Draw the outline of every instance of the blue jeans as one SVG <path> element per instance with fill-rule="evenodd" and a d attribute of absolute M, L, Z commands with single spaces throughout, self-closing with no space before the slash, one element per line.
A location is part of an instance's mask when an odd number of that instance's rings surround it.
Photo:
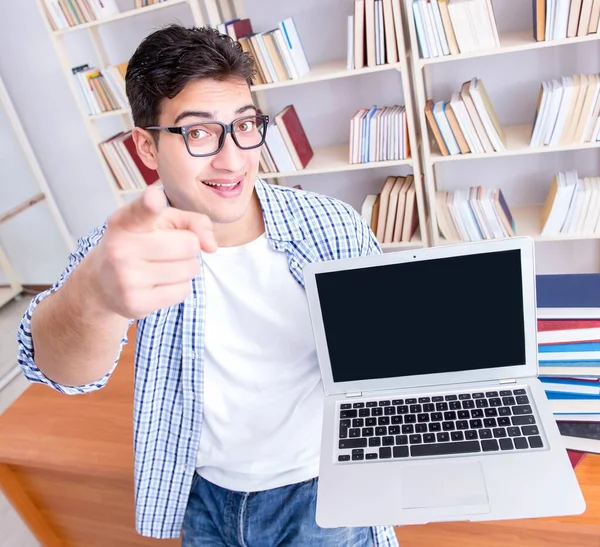
<path fill-rule="evenodd" d="M 318 526 L 315 520 L 317 485 L 317 478 L 296 484 L 259 492 L 235 492 L 216 486 L 196 474 L 193 483 L 184 519 L 182 534 L 182 547 L 370 547 L 374 545 L 371 527 L 323 529 Z"/>

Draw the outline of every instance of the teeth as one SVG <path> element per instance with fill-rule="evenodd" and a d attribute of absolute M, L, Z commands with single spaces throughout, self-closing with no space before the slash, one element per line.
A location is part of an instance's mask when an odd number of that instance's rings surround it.
<path fill-rule="evenodd" d="M 235 186 L 239 183 L 239 181 L 237 182 L 224 184 L 222 183 L 216 183 L 205 181 L 205 184 L 216 187 L 222 187 L 231 188 Z"/>

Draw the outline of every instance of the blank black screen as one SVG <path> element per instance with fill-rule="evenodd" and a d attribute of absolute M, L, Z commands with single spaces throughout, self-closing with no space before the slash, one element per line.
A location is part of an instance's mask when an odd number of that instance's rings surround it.
<path fill-rule="evenodd" d="M 316 279 L 334 382 L 339 382 L 480 369 L 521 364 L 525 363 L 525 346 L 521 263 L 519 250 L 504 251 L 421 261 L 317 274 Z"/>

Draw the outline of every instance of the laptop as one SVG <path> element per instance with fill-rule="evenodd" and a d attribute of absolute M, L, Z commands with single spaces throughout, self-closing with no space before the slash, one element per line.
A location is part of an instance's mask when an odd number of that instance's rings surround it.
<path fill-rule="evenodd" d="M 581 514 L 586 506 L 538 374 L 534 242 L 526 236 L 404 251 L 358 258 L 313 263 L 304 267 L 305 285 L 326 397 L 324 411 L 316 522 L 322 527 L 403 525 L 442 521 L 481 521 Z"/>

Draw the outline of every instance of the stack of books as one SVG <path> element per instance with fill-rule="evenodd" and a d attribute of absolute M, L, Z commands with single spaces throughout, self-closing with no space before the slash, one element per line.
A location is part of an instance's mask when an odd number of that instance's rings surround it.
<path fill-rule="evenodd" d="M 125 89 L 125 78 L 128 62 L 117 65 L 107 67 L 101 70 L 86 64 L 71 68 L 82 98 L 87 110 L 88 115 L 94 115 L 113 110 L 126 109 L 129 105 Z"/>
<path fill-rule="evenodd" d="M 421 58 L 430 58 L 501 47 L 492 4 L 491 0 L 412 0 L 412 11 L 420 49 Z"/>
<path fill-rule="evenodd" d="M 120 189 L 125 190 L 143 189 L 159 180 L 158 173 L 154 170 L 149 169 L 142 161 L 138 154 L 130 131 L 119 133 L 99 144 L 100 149 L 107 162 Z"/>
<path fill-rule="evenodd" d="M 217 25 L 218 30 L 238 41 L 242 48 L 246 52 L 253 58 L 256 69 L 256 74 L 252 84 L 257 85 L 274 83 L 301 78 L 310 71 L 310 66 L 293 18 L 288 18 L 278 23 L 276 28 L 261 32 L 254 32 L 249 19 L 235 19 Z"/>
<path fill-rule="evenodd" d="M 401 54 L 402 26 L 400 0 L 355 0 L 353 14 L 347 17 L 347 70 L 357 69 L 379 65 L 397 63 Z"/>
<path fill-rule="evenodd" d="M 418 226 L 418 216 L 414 175 L 398 176 L 391 176 L 387 177 L 380 193 L 366 195 L 361 207 L 361 215 L 369 224 L 373 232 L 380 243 L 391 243 L 410 242 Z"/>
<path fill-rule="evenodd" d="M 501 190 L 485 188 L 479 186 L 466 189 L 455 190 L 451 192 L 437 191 L 435 207 L 439 229 L 442 236 L 449 241 L 474 241 L 499 238 L 511 237 L 516 235 L 516 228 L 514 219 Z"/>
<path fill-rule="evenodd" d="M 382 161 L 402 160 L 410 157 L 410 146 L 405 106 L 396 105 L 382 107 L 360 108 L 350 121 L 349 163 L 353 164 Z"/>
<path fill-rule="evenodd" d="M 265 143 L 261 148 L 260 169 L 263 173 L 285 173 L 303 170 L 313 157 L 314 152 L 295 109 L 293 105 L 288 105 L 274 117 L 274 119 L 268 124 Z"/>
<path fill-rule="evenodd" d="M 530 146 L 543 146 L 572 145 L 598 141 L 600 137 L 600 74 L 577 74 L 576 75 L 542 82 L 538 98 L 533 128 L 530 142 Z"/>
<path fill-rule="evenodd" d="M 459 154 L 492 152 L 506 150 L 506 140 L 503 128 L 500 124 L 482 81 L 477 77 L 463 83 L 460 92 L 453 93 L 449 101 L 434 102 L 430 99 L 426 102 L 425 113 L 428 124 L 440 152 L 443 156 Z"/>
<path fill-rule="evenodd" d="M 102 19 L 119 13 L 119 9 L 115 0 L 71 0 L 67 1 L 55 0 L 43 0 L 43 7 L 47 17 L 53 30 L 60 30 L 75 26 L 84 23 Z"/>
<path fill-rule="evenodd" d="M 535 41 L 550 41 L 597 33 L 599 29 L 600 15 L 600 0 L 533 0 L 533 29 Z"/>
<path fill-rule="evenodd" d="M 600 177 L 589 177 L 579 178 L 576 169 L 565 172 L 559 172 L 554 177 L 541 213 L 540 222 L 541 235 L 556 235 L 560 234 L 585 235 L 600 234 Z"/>
<path fill-rule="evenodd" d="M 567 448 L 600 453 L 600 274 L 553 274 L 536 276 L 536 285 L 538 328 L 538 345 L 539 377 L 543 384 Z"/>

